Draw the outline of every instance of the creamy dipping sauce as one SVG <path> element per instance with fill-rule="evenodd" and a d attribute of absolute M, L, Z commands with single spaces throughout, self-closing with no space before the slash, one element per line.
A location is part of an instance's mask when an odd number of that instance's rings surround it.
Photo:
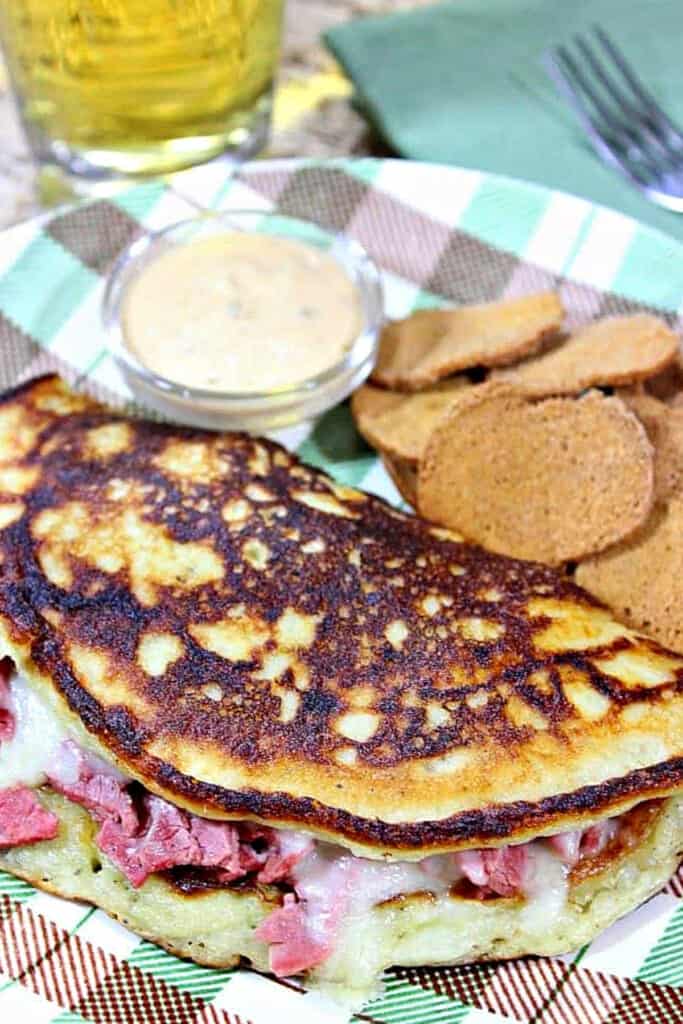
<path fill-rule="evenodd" d="M 123 304 L 121 320 L 125 345 L 141 364 L 161 376 L 190 387 L 227 392 L 269 391 L 299 383 L 328 369 L 340 361 L 361 330 L 362 320 L 359 294 L 353 281 L 331 255 L 303 243 L 272 235 L 228 232 L 187 243 L 166 251 L 145 267 L 129 286 Z"/>

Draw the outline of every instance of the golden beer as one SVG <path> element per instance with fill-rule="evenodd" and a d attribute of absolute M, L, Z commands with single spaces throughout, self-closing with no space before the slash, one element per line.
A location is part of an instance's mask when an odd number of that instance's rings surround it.
<path fill-rule="evenodd" d="M 0 0 L 0 35 L 31 144 L 39 160 L 51 161 L 87 176 L 160 173 L 197 163 L 229 149 L 253 151 L 266 140 L 271 88 L 278 55 L 283 0 Z"/>

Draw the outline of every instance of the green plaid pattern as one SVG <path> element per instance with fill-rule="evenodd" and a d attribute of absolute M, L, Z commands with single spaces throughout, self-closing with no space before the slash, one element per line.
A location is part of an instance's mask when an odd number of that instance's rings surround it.
<path fill-rule="evenodd" d="M 326 230 L 343 230 L 363 243 L 383 270 L 387 315 L 394 317 L 443 301 L 475 302 L 557 287 L 573 324 L 607 313 L 652 309 L 679 329 L 683 297 L 683 249 L 677 243 L 610 210 L 598 208 L 578 198 L 470 170 L 366 159 L 355 161 L 255 163 L 229 179 L 218 164 L 177 175 L 171 187 L 155 183 L 131 189 L 114 199 L 89 203 L 5 232 L 0 243 L 0 387 L 53 368 L 101 399 L 126 407 L 131 398 L 103 339 L 99 311 L 106 272 L 121 249 L 140 233 L 189 216 L 198 208 L 274 210 L 282 214 L 307 218 Z M 0 1020 L 52 1024 L 238 1024 L 289 1021 L 342 1024 L 347 1015 L 320 999 L 248 971 L 213 971 L 175 958 L 107 919 L 101 912 L 61 901 L 0 873 Z M 664 891 L 576 955 L 447 968 L 397 968 L 387 973 L 383 991 L 357 1018 L 370 1024 L 641 1024 L 683 1021 L 683 875 L 679 872 Z M 278 437 L 304 457 L 341 480 L 401 503 L 376 456 L 356 433 L 346 403 L 313 422 L 286 429 Z"/>

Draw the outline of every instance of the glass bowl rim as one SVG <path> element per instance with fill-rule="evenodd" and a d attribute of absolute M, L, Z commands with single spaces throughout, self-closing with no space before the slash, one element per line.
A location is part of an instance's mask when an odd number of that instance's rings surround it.
<path fill-rule="evenodd" d="M 383 291 L 380 270 L 363 245 L 343 232 L 330 230 L 309 219 L 289 216 L 274 210 L 243 207 L 221 211 L 203 210 L 154 230 L 146 230 L 125 247 L 108 272 L 100 307 L 102 320 L 114 358 L 145 383 L 170 398 L 218 405 L 222 403 L 246 406 L 256 403 L 274 404 L 302 399 L 333 383 L 347 371 L 352 371 L 357 364 L 358 349 L 366 343 L 377 351 L 381 326 L 384 322 Z M 363 310 L 364 324 L 340 360 L 317 374 L 289 385 L 266 391 L 225 391 L 188 386 L 152 371 L 138 360 L 124 343 L 120 315 L 121 299 L 126 287 L 121 281 L 122 276 L 133 267 L 158 243 L 184 228 L 190 228 L 194 225 L 228 222 L 230 218 L 251 217 L 268 220 L 285 221 L 314 228 L 329 236 L 332 244 L 339 244 L 358 273 L 359 280 L 353 282 L 360 294 L 367 290 L 375 308 L 371 317 Z M 239 228 L 233 225 L 233 230 L 258 235 L 257 230 Z M 305 239 L 293 238 L 305 245 L 310 244 Z M 352 277 L 343 265 L 337 260 L 347 276 Z"/>

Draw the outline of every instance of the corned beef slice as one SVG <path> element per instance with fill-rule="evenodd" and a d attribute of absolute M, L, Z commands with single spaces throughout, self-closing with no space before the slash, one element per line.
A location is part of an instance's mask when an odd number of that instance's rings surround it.
<path fill-rule="evenodd" d="M 303 855 L 303 851 L 283 856 L 279 851 L 277 835 L 271 830 L 260 830 L 259 838 L 269 844 L 260 854 L 250 844 L 253 838 L 248 831 L 246 837 L 241 835 L 241 826 L 204 819 L 186 812 L 156 796 L 148 795 L 143 799 L 147 818 L 142 826 L 138 823 L 132 833 L 119 818 L 106 818 L 97 838 L 99 848 L 110 857 L 136 887 L 141 886 L 150 874 L 176 866 L 195 866 L 219 868 L 221 881 L 228 882 L 241 878 L 258 869 L 257 880 L 272 882 L 285 880 L 297 860 Z"/>
<path fill-rule="evenodd" d="M 548 838 L 549 845 L 565 864 L 573 867 L 578 861 L 580 857 L 582 831 L 572 831 L 554 836 Z"/>
<path fill-rule="evenodd" d="M 221 868 L 224 882 L 245 876 L 249 868 L 242 863 L 239 835 L 235 826 L 225 823 L 210 822 L 188 814 L 158 797 L 149 795 L 143 798 L 147 819 L 142 828 L 131 833 L 115 818 L 106 819 L 97 838 L 98 845 L 123 872 L 136 887 L 141 885 L 151 873 L 180 865 L 191 865 Z"/>
<path fill-rule="evenodd" d="M 273 912 L 260 924 L 255 933 L 256 939 L 270 944 L 270 967 L 274 974 L 281 977 L 295 974 L 312 967 L 324 961 L 331 952 L 331 942 L 323 942 L 310 934 L 307 924 L 305 903 L 298 903 L 293 893 L 284 896 L 283 906 Z"/>
<path fill-rule="evenodd" d="M 55 838 L 58 832 L 58 818 L 43 807 L 33 792 L 26 787 L 16 787 L 0 791 L 0 848 L 25 845 L 44 840 Z"/>
<path fill-rule="evenodd" d="M 263 827 L 211 821 L 183 811 L 159 797 L 147 793 L 143 799 L 144 817 L 142 821 L 127 789 L 127 781 L 100 759 L 85 753 L 69 740 L 61 749 L 59 763 L 49 775 L 49 782 L 56 790 L 87 809 L 101 825 L 96 844 L 120 869 L 135 887 L 141 886 L 150 874 L 176 866 L 198 866 L 220 868 L 220 880 L 227 882 L 240 878 L 252 871 L 258 871 L 257 879 L 266 882 L 282 881 L 311 845 L 310 840 L 281 850 L 276 832 Z M 263 848 L 259 853 L 250 843 L 257 840 Z"/>
<path fill-rule="evenodd" d="M 524 845 L 515 845 L 491 850 L 483 850 L 482 854 L 487 874 L 487 887 L 492 893 L 504 896 L 513 896 L 523 891 L 528 880 L 529 862 L 528 846 Z"/>
<path fill-rule="evenodd" d="M 497 849 L 469 850 L 455 855 L 456 863 L 468 879 L 481 890 L 481 895 L 495 894 L 502 896 L 510 896 L 517 895 L 523 890 L 529 868 L 528 850 L 526 845 L 514 845 Z"/>
<path fill-rule="evenodd" d="M 618 823 L 616 819 L 606 819 L 595 824 L 583 832 L 580 845 L 580 852 L 581 856 L 594 856 L 600 853 L 615 836 L 618 830 Z"/>
<path fill-rule="evenodd" d="M 256 937 L 270 944 L 269 957 L 270 969 L 278 976 L 285 976 L 311 968 L 327 959 L 335 945 L 341 924 L 356 899 L 370 906 L 375 897 L 382 897 L 377 885 L 376 864 L 371 866 L 364 860 L 345 853 L 338 857 L 330 857 L 314 845 L 293 873 L 293 882 L 296 895 L 286 893 L 282 906 L 266 918 L 255 932 Z M 303 837 L 290 833 L 284 833 L 285 840 L 289 835 L 292 846 L 301 845 Z M 372 875 L 363 877 L 364 870 L 369 868 Z"/>
<path fill-rule="evenodd" d="M 26 787 L 17 786 L 4 790 L 0 790 L 0 848 L 25 845 L 48 839 L 54 839 L 58 832 L 58 820 L 55 815 L 45 809 L 31 790 Z M 0 662 L 0 743 L 9 741 L 14 737 L 15 727 L 10 688 L 10 681 L 13 670 L 13 662 L 8 658 L 2 658 Z"/>
<path fill-rule="evenodd" d="M 12 740 L 15 729 L 15 721 L 13 716 L 9 682 L 13 669 L 13 665 L 10 659 L 4 658 L 0 660 L 0 742 Z"/>
<path fill-rule="evenodd" d="M 583 831 L 573 831 L 557 835 L 549 838 L 548 842 L 566 865 L 573 866 L 583 857 L 598 855 L 615 836 L 618 828 L 617 822 L 613 819 L 605 819 Z"/>
<path fill-rule="evenodd" d="M 277 848 L 274 852 L 269 851 L 266 860 L 257 877 L 258 881 L 266 884 L 278 881 L 289 876 L 293 868 L 309 853 L 314 849 L 314 843 L 310 837 L 292 832 L 283 832 L 279 833 L 271 833 L 277 844 Z"/>
<path fill-rule="evenodd" d="M 86 808 L 100 824 L 114 818 L 132 835 L 138 828 L 138 818 L 131 797 L 126 791 L 127 780 L 105 762 L 94 755 L 85 753 L 70 739 L 60 745 L 58 762 L 48 774 L 48 781 L 53 788 L 74 802 Z"/>

